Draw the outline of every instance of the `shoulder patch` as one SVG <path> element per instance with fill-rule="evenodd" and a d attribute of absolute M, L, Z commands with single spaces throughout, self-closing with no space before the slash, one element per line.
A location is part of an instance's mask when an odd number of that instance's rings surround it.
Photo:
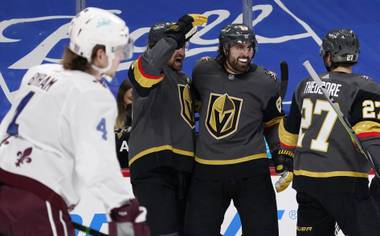
<path fill-rule="evenodd" d="M 277 80 L 277 76 L 276 73 L 273 72 L 265 69 L 265 74 L 266 74 L 271 78 L 274 80 Z"/>

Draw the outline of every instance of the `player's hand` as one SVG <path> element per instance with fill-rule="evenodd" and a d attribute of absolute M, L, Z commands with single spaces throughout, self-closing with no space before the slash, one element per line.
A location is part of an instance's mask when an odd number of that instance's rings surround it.
<path fill-rule="evenodd" d="M 111 209 L 111 216 L 112 222 L 109 223 L 109 236 L 150 236 L 150 232 L 149 228 L 146 223 L 146 216 L 147 212 L 145 207 L 141 207 L 136 199 L 131 199 L 129 202 L 118 208 Z"/>
<path fill-rule="evenodd" d="M 204 56 L 202 57 L 197 61 L 200 62 L 207 62 L 213 59 L 209 56 Z"/>
<path fill-rule="evenodd" d="M 273 160 L 275 167 L 276 173 L 280 175 L 280 180 L 276 181 L 275 186 L 276 192 L 281 192 L 287 188 L 289 186 L 293 179 L 293 161 L 294 153 L 288 150 L 284 150 L 282 149 L 272 155 Z"/>
<path fill-rule="evenodd" d="M 207 24 L 208 18 L 207 16 L 200 14 L 188 14 L 189 16 L 193 18 L 192 26 L 193 26 L 191 30 L 190 31 L 186 33 L 185 37 L 185 41 L 191 40 L 190 39 L 191 37 L 196 34 L 198 25 L 199 26 L 205 26 Z"/>
<path fill-rule="evenodd" d="M 189 16 L 193 18 L 193 22 L 192 23 L 193 27 L 199 26 L 203 26 L 207 23 L 208 19 L 208 17 L 204 15 L 200 14 L 188 14 Z"/>
<path fill-rule="evenodd" d="M 183 16 L 182 16 L 176 23 L 169 27 L 167 31 L 165 33 L 170 37 L 176 40 L 177 42 L 177 49 L 183 47 L 188 40 L 197 32 L 196 27 L 207 23 L 207 16 L 199 14 L 188 14 Z"/>

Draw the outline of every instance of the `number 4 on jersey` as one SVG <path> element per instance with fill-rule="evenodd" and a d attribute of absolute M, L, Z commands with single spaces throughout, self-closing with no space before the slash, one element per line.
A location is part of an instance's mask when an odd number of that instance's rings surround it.
<path fill-rule="evenodd" d="M 105 118 L 101 118 L 101 119 L 98 124 L 96 128 L 97 130 L 97 131 L 101 132 L 102 138 L 105 140 L 107 140 L 107 135 L 106 122 Z"/>
<path fill-rule="evenodd" d="M 17 119 L 32 97 L 33 97 L 34 93 L 35 92 L 31 91 L 23 97 L 17 107 L 13 118 L 7 129 L 7 133 L 10 135 L 18 135 L 18 124 L 16 123 Z"/>

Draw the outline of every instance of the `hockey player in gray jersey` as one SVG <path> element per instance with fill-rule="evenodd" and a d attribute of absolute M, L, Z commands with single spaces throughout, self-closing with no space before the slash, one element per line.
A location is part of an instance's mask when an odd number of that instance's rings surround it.
<path fill-rule="evenodd" d="M 224 214 L 232 199 L 239 213 L 242 224 L 243 235 L 272 236 L 278 235 L 277 209 L 274 190 L 271 181 L 264 137 L 268 140 L 271 150 L 276 150 L 278 143 L 277 129 L 279 121 L 283 115 L 281 107 L 280 84 L 274 73 L 250 63 L 256 51 L 257 44 L 254 33 L 246 26 L 242 24 L 232 24 L 224 27 L 219 36 L 219 49 L 217 58 L 198 63 L 192 72 L 192 86 L 195 98 L 201 102 L 200 119 L 199 124 L 200 128 L 196 143 L 196 161 L 190 190 L 188 211 L 186 214 L 185 235 L 200 236 L 220 235 L 220 227 L 223 221 Z"/>
<path fill-rule="evenodd" d="M 294 93 L 289 115 L 284 122 L 281 122 L 279 132 L 281 145 L 288 155 L 280 154 L 284 158 L 290 159 L 294 154 L 294 174 L 293 187 L 297 192 L 298 211 L 297 232 L 299 236 L 314 235 L 333 236 L 336 222 L 345 234 L 356 236 L 378 235 L 380 231 L 380 217 L 368 188 L 368 174 L 370 166 L 366 159 L 356 149 L 344 128 L 337 118 L 337 114 L 323 95 L 319 86 L 309 77 L 300 82 Z M 359 54 L 359 41 L 353 31 L 348 29 L 331 30 L 322 41 L 321 53 L 327 72 L 319 75 L 330 97 L 339 104 L 340 109 L 365 147 L 372 153 L 378 166 L 379 160 L 376 156 L 380 150 L 380 118 L 379 114 L 380 94 L 380 86 L 373 80 L 365 76 L 351 72 L 353 65 L 357 63 Z"/>
<path fill-rule="evenodd" d="M 194 138 L 193 134 L 194 120 L 188 77 L 181 71 L 185 53 L 186 34 L 195 26 L 205 24 L 207 19 L 204 15 L 191 14 L 181 17 L 177 23 L 163 23 L 154 25 L 149 32 L 148 50 L 134 62 L 129 71 L 129 77 L 134 87 L 132 128 L 129 142 L 130 148 L 129 163 L 134 194 L 148 209 L 147 221 L 153 235 L 164 235 L 177 236 L 182 235 L 187 185 L 193 167 L 194 155 Z"/>

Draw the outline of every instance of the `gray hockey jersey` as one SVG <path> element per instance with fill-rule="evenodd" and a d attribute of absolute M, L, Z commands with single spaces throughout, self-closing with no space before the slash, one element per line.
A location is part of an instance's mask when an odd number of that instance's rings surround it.
<path fill-rule="evenodd" d="M 168 38 L 164 38 L 157 43 L 152 49 L 148 49 L 145 53 L 136 60 L 129 71 L 129 77 L 134 87 L 133 108 L 133 117 L 132 128 L 129 140 L 130 151 L 129 158 L 129 164 L 132 169 L 148 170 L 157 166 L 171 166 L 181 170 L 190 171 L 192 167 L 194 152 L 194 138 L 193 134 L 194 122 L 194 118 L 193 109 L 188 77 L 184 74 L 176 71 L 167 66 L 167 62 L 175 50 L 176 44 L 174 40 Z"/>
<path fill-rule="evenodd" d="M 229 75 L 221 64 L 215 60 L 211 60 L 206 62 L 201 62 L 194 68 L 192 76 L 192 84 L 195 94 L 201 103 L 199 129 L 199 136 L 196 142 L 196 162 L 202 165 L 221 166 L 246 163 L 254 160 L 267 158 L 266 147 L 264 135 L 272 151 L 277 148 L 278 138 L 276 134 L 279 121 L 283 115 L 281 104 L 281 98 L 279 94 L 280 84 L 274 73 L 253 64 L 248 72 L 240 75 Z"/>
<path fill-rule="evenodd" d="M 280 123 L 280 139 L 282 148 L 295 149 L 294 170 L 295 176 L 303 176 L 315 178 L 348 177 L 367 178 L 370 167 L 366 159 L 356 149 L 343 126 L 338 120 L 337 115 L 323 95 L 318 85 L 310 78 L 305 78 L 297 87 L 294 94 L 290 112 L 284 124 Z M 339 104 L 340 109 L 351 125 L 353 129 L 366 148 L 379 151 L 380 142 L 380 86 L 373 80 L 363 75 L 334 72 L 320 74 L 323 83 L 332 99 Z"/>

